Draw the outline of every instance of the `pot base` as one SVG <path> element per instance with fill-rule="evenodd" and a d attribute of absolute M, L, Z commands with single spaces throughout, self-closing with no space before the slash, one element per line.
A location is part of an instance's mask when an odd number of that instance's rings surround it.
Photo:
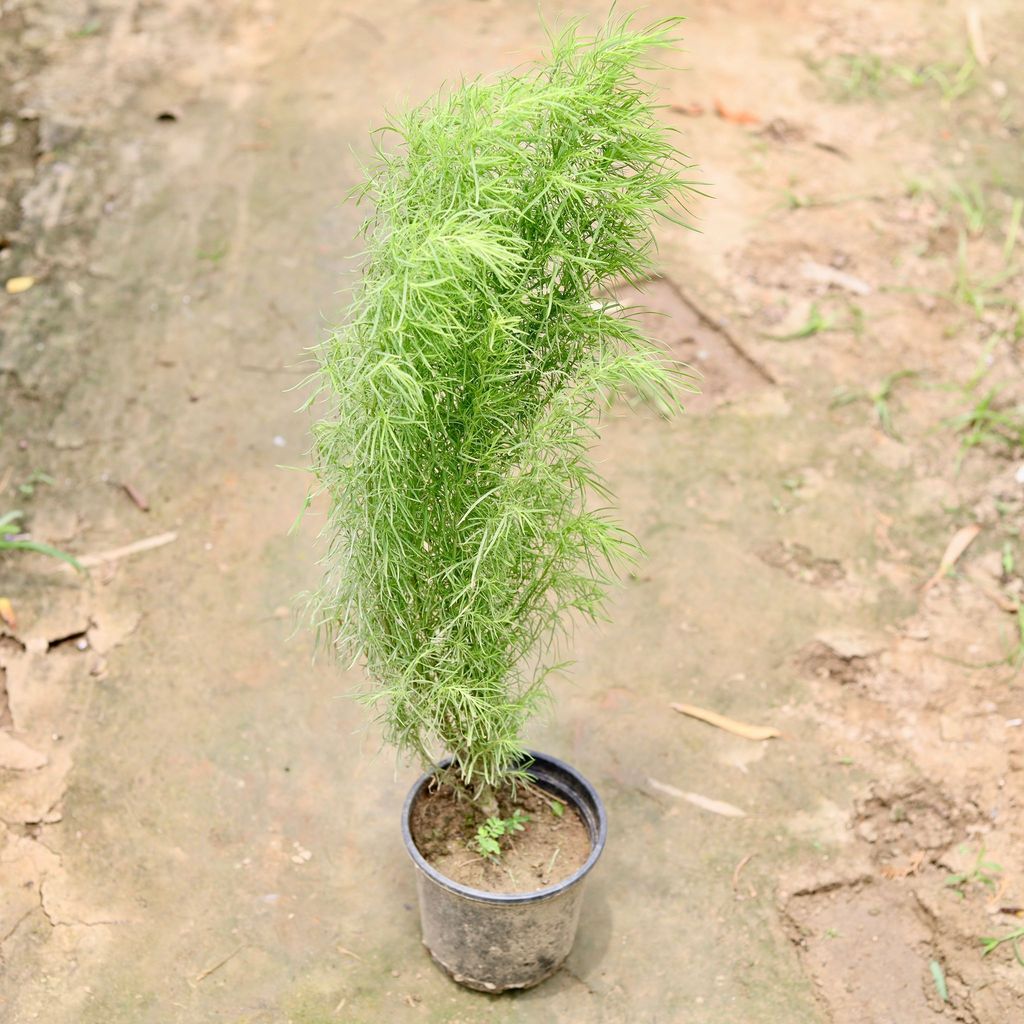
<path fill-rule="evenodd" d="M 491 982 L 481 981 L 467 977 L 452 968 L 437 956 L 424 941 L 423 945 L 435 965 L 452 980 L 461 985 L 476 991 L 492 994 L 496 994 L 507 991 L 520 991 L 532 988 L 546 980 L 558 971 L 564 965 L 565 959 L 556 964 L 545 973 L 522 983 L 499 986 Z"/>

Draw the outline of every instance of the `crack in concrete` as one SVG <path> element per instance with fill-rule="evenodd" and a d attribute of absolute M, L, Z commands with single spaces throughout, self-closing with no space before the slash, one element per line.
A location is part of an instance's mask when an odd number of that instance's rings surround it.
<path fill-rule="evenodd" d="M 33 907 L 23 913 L 17 920 L 8 931 L 0 936 L 0 946 L 14 935 L 26 919 L 34 912 L 35 908 Z"/>

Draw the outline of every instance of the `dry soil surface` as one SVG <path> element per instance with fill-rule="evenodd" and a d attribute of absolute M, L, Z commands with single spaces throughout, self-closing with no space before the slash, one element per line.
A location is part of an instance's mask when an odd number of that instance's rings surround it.
<path fill-rule="evenodd" d="M 705 395 L 677 422 L 612 410 L 598 456 L 650 558 L 615 596 L 611 625 L 576 631 L 576 667 L 556 686 L 557 712 L 531 729 L 530 744 L 574 762 L 605 796 L 613 826 L 567 967 L 537 990 L 498 998 L 460 990 L 434 969 L 420 946 L 412 872 L 398 834 L 398 809 L 416 768 L 396 765 L 348 694 L 356 679 L 311 658 L 311 638 L 291 628 L 291 598 L 315 581 L 315 516 L 288 534 L 305 492 L 306 418 L 297 412 L 307 347 L 337 311 L 360 213 L 343 202 L 384 109 L 423 99 L 442 82 L 514 65 L 543 49 L 535 8 L 512 0 L 306 0 L 1 0 L 0 5 L 0 431 L 0 510 L 21 509 L 32 537 L 96 559 L 87 580 L 32 554 L 2 556 L 0 660 L 0 1018 L 13 1024 L 456 1022 L 767 1024 L 1004 1024 L 1024 1018 L 1024 971 L 1008 940 L 983 957 L 983 937 L 1005 938 L 1024 928 L 1024 827 L 1022 349 L 1024 22 L 1014 0 L 650 2 L 646 15 L 687 13 L 687 69 L 659 74 L 666 110 L 711 197 L 694 208 L 701 232 L 661 229 L 661 276 L 646 289 L 658 337 L 705 373 Z M 775 740 L 749 741 L 669 710 L 680 701 L 781 730 Z M 542 4 L 548 19 L 600 16 L 599 3 Z M 150 550 L 103 555 L 154 537 Z"/>

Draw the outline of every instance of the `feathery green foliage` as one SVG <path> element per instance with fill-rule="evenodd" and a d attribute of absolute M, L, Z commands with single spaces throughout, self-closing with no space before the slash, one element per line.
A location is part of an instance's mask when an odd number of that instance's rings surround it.
<path fill-rule="evenodd" d="M 346 322 L 319 348 L 321 392 L 331 411 L 314 429 L 315 472 L 331 499 L 325 581 L 316 599 L 317 623 L 343 653 L 364 658 L 372 686 L 364 698 L 380 706 L 387 739 L 430 764 L 441 749 L 454 755 L 454 782 L 476 791 L 503 781 L 522 754 L 520 727 L 545 695 L 551 645 L 572 610 L 596 617 L 616 566 L 636 555 L 637 544 L 604 510 L 589 507 L 587 494 L 609 497 L 588 456 L 603 400 L 622 389 L 637 390 L 666 413 L 676 407 L 678 385 L 691 386 L 684 368 L 668 364 L 643 338 L 632 316 L 601 291 L 616 280 L 637 280 L 650 269 L 653 216 L 680 216 L 689 189 L 684 166 L 655 115 L 650 87 L 637 76 L 650 49 L 671 44 L 675 20 L 634 33 L 627 22 L 611 23 L 593 39 L 581 38 L 575 25 L 554 41 L 550 60 L 516 75 L 465 84 L 388 124 L 398 145 L 380 150 L 360 194 L 372 199 L 376 211 L 363 226 L 368 255 Z"/>

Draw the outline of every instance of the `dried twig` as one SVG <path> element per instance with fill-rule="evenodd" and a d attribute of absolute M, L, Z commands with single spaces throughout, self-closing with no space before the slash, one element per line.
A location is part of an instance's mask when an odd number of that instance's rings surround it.
<path fill-rule="evenodd" d="M 991 587 L 975 574 L 968 572 L 965 577 L 1003 611 L 1012 614 L 1017 614 L 1019 604 L 997 589 Z"/>
<path fill-rule="evenodd" d="M 560 846 L 558 846 L 555 851 L 544 873 L 545 877 L 549 877 L 552 869 L 560 853 Z"/>
<path fill-rule="evenodd" d="M 706 811 L 728 817 L 745 817 L 746 813 L 741 809 L 728 803 L 710 798 L 697 793 L 683 791 L 675 787 L 652 778 L 647 778 L 648 785 L 653 789 L 664 794 L 684 800 Z"/>
<path fill-rule="evenodd" d="M 985 67 L 990 63 L 990 57 L 985 42 L 982 30 L 980 11 L 973 6 L 967 9 L 965 13 L 965 22 L 971 51 L 975 59 L 980 66 Z"/>
<path fill-rule="evenodd" d="M 221 960 L 199 973 L 192 982 L 193 986 L 198 984 L 225 965 L 247 946 L 243 943 Z"/>
<path fill-rule="evenodd" d="M 173 531 L 140 540 L 124 546 L 106 551 L 83 556 L 77 559 L 78 563 L 84 567 L 94 567 L 119 560 L 132 555 L 154 549 L 174 542 L 179 535 Z"/>
<path fill-rule="evenodd" d="M 122 482 L 121 487 L 136 506 L 143 512 L 148 512 L 150 508 L 148 500 L 130 483 L 126 482 Z"/>
<path fill-rule="evenodd" d="M 745 855 L 737 865 L 732 876 L 732 888 L 737 897 L 740 898 L 739 889 L 740 876 L 743 870 L 752 858 L 756 855 L 756 851 Z M 757 891 L 752 885 L 748 885 L 748 896 L 754 899 L 757 895 Z"/>

